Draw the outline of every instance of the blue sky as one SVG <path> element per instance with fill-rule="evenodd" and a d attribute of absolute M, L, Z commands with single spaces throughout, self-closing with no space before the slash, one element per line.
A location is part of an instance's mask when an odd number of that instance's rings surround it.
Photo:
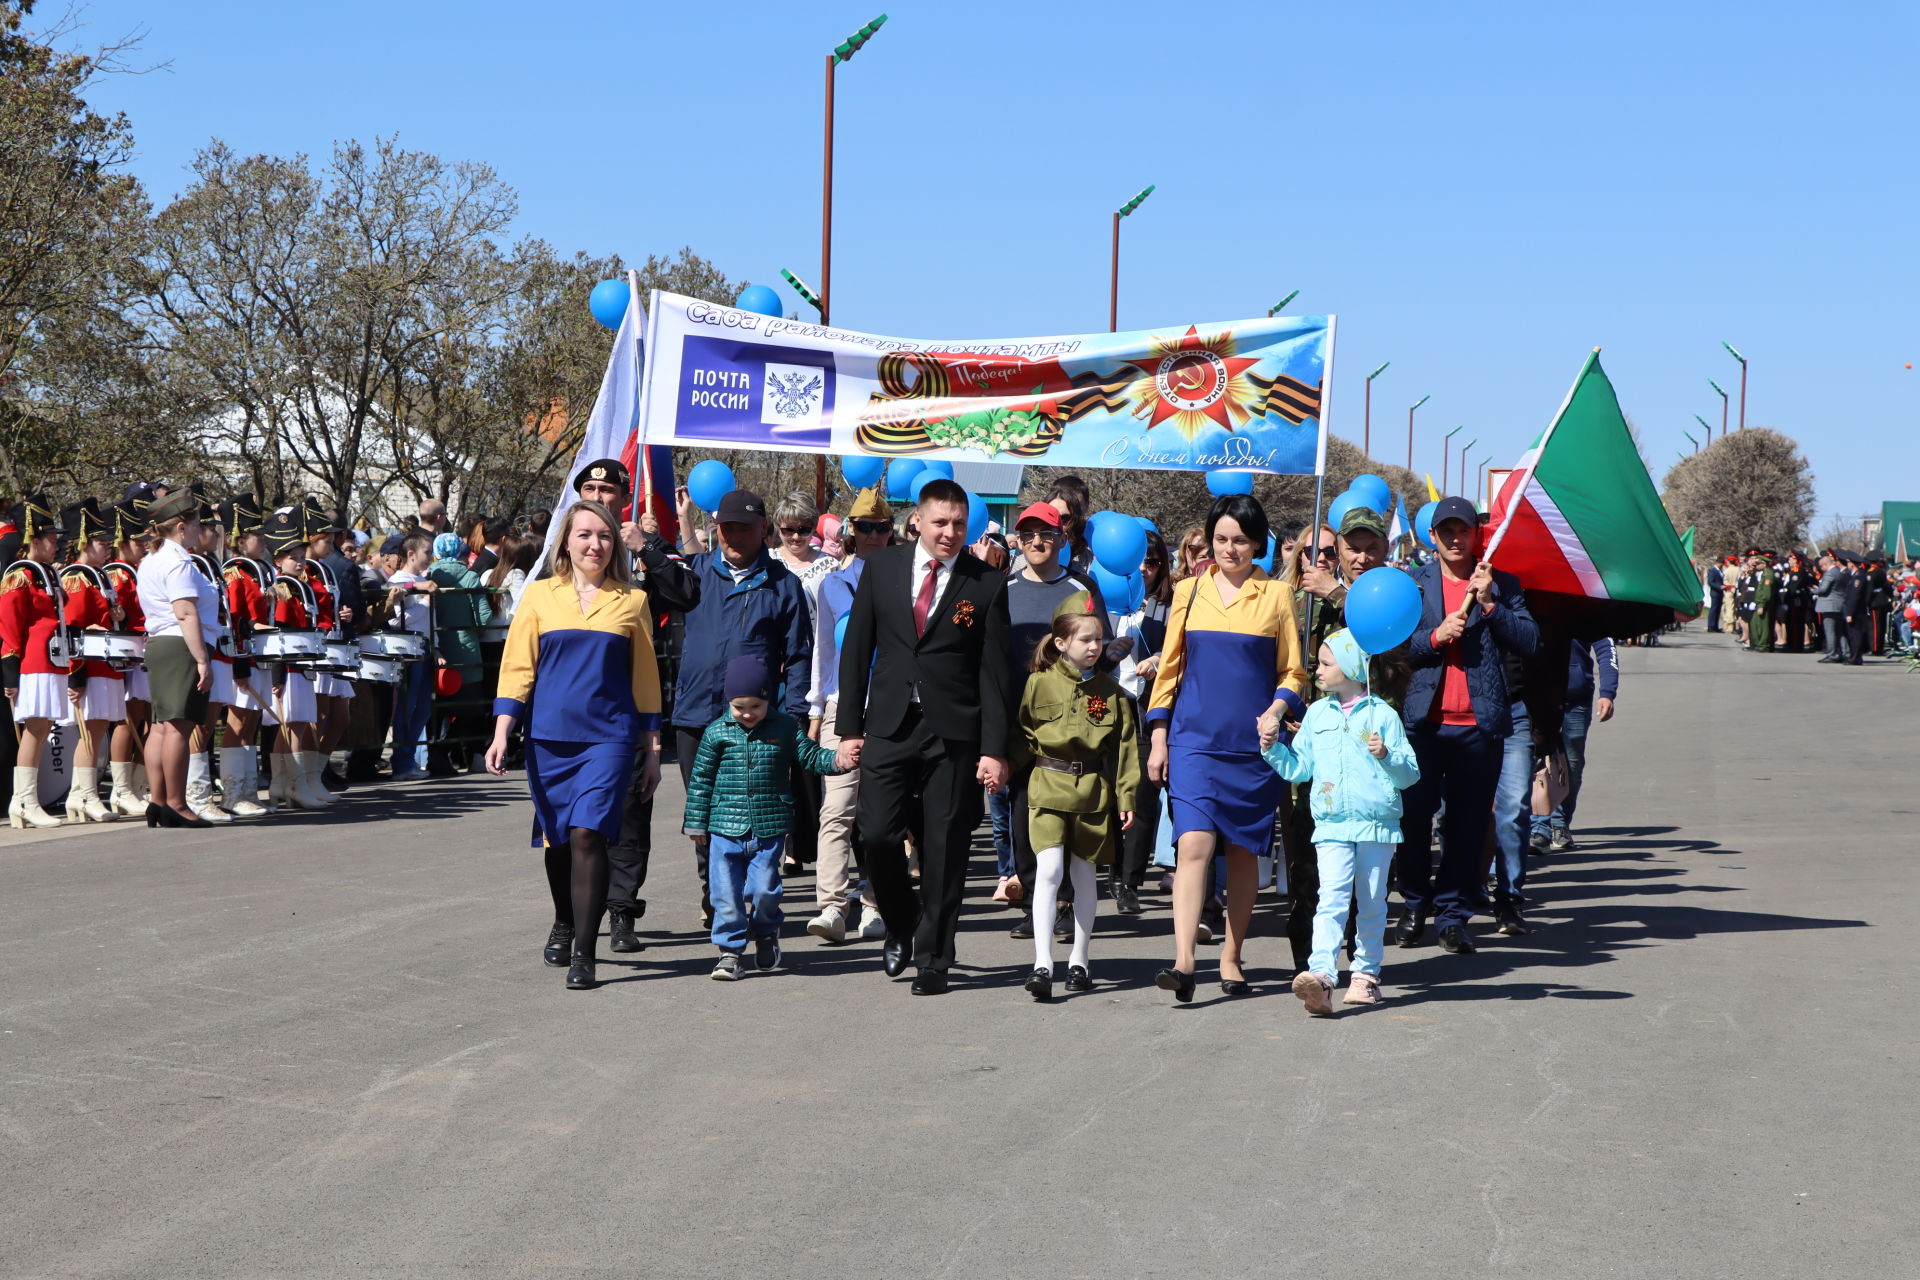
<path fill-rule="evenodd" d="M 1920 10 L 1889 4 L 1372 4 L 892 2 L 889 24 L 838 75 L 834 319 L 851 327 L 918 337 L 1022 336 L 1105 328 L 1109 214 L 1146 183 L 1159 189 L 1124 226 L 1121 328 L 1252 317 L 1297 287 L 1296 310 L 1339 314 L 1333 431 L 1360 440 L 1364 373 L 1390 359 L 1374 388 L 1374 454 L 1404 463 L 1407 407 L 1421 396 L 1414 465 L 1440 472 L 1439 436 L 1458 424 L 1503 466 L 1537 433 L 1596 344 L 1659 474 L 1701 414 L 1719 425 L 1710 377 L 1737 394 L 1739 367 L 1718 345 L 1729 340 L 1751 359 L 1748 421 L 1795 434 L 1815 466 L 1822 519 L 1920 495 L 1920 338 L 1916 326 Z M 99 99 L 134 119 L 139 173 L 160 201 L 179 190 L 192 152 L 216 135 L 241 150 L 325 155 L 334 140 L 397 133 L 405 145 L 490 163 L 521 192 L 519 231 L 574 249 L 642 256 L 690 245 L 734 276 L 776 284 L 782 265 L 818 283 L 822 56 L 888 2 L 601 4 L 337 0 L 329 5 L 91 0 L 91 36 L 147 28 L 144 55 L 170 69 L 111 81 Z"/>

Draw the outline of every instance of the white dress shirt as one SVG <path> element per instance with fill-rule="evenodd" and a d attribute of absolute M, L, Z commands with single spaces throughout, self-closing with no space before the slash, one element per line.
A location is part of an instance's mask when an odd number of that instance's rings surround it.
<path fill-rule="evenodd" d="M 929 627 L 951 580 L 953 559 L 937 560 L 926 548 L 924 543 L 916 542 L 912 573 L 910 577 L 909 608 L 916 604 L 924 582 L 929 564 L 938 564 L 939 568 L 935 581 L 934 601 L 929 610 L 928 619 Z"/>
<path fill-rule="evenodd" d="M 198 570 L 177 541 L 166 539 L 141 561 L 136 571 L 138 594 L 149 638 L 182 635 L 182 628 L 172 609 L 173 602 L 184 599 L 195 601 L 203 639 L 210 651 L 220 635 L 219 589 Z"/>

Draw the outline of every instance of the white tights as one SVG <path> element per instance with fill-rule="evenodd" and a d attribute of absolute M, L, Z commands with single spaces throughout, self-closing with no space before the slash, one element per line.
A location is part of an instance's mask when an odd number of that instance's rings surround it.
<path fill-rule="evenodd" d="M 1074 917 L 1074 939 L 1069 960 L 1069 966 L 1088 967 L 1090 939 L 1097 908 L 1097 881 L 1094 866 L 1084 858 L 1068 856 L 1063 847 L 1057 846 L 1036 851 L 1037 874 L 1033 894 L 1035 967 L 1052 973 L 1053 924 L 1059 890 L 1064 874 L 1070 874 L 1075 895 L 1072 905 Z"/>

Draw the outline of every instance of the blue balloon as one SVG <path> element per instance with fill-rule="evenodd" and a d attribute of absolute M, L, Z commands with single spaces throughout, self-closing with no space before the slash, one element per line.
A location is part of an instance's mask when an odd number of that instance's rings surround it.
<path fill-rule="evenodd" d="M 1365 572 L 1350 587 L 1343 607 L 1347 625 L 1361 649 L 1372 656 L 1386 652 L 1406 642 L 1419 624 L 1423 607 L 1421 592 L 1412 576 L 1397 568 L 1383 566 Z"/>
<path fill-rule="evenodd" d="M 954 479 L 953 463 L 943 460 L 932 460 L 923 464 L 925 472 L 929 475 L 947 479 Z"/>
<path fill-rule="evenodd" d="M 716 511 L 722 499 L 737 487 L 734 475 L 724 463 L 716 459 L 708 459 L 697 464 L 688 474 L 686 484 L 691 499 L 703 511 L 710 513 Z"/>
<path fill-rule="evenodd" d="M 979 542 L 986 534 L 990 519 L 990 512 L 987 502 L 978 495 L 968 491 L 969 516 L 966 536 L 969 544 Z"/>
<path fill-rule="evenodd" d="M 1365 506 L 1377 513 L 1384 514 L 1391 510 L 1393 502 L 1392 489 L 1385 480 L 1373 474 L 1361 474 L 1348 487 L 1348 492 L 1362 496 Z"/>
<path fill-rule="evenodd" d="M 885 472 L 886 464 L 884 459 L 868 455 L 850 455 L 841 457 L 841 469 L 849 484 L 857 490 L 869 488 L 879 482 Z"/>
<path fill-rule="evenodd" d="M 1367 505 L 1360 496 L 1348 491 L 1335 498 L 1326 508 L 1325 523 L 1337 532 L 1344 517 L 1350 510 Z"/>
<path fill-rule="evenodd" d="M 1431 526 L 1438 501 L 1430 501 L 1421 507 L 1415 516 L 1414 529 L 1419 542 L 1429 549 L 1436 549 L 1431 534 Z"/>
<path fill-rule="evenodd" d="M 1137 520 L 1117 512 L 1104 511 L 1095 514 L 1089 522 L 1088 540 L 1097 563 L 1112 573 L 1122 576 L 1138 573 L 1147 549 L 1146 531 Z"/>
<path fill-rule="evenodd" d="M 1226 496 L 1238 494 L 1251 494 L 1253 489 L 1253 473 L 1246 471 L 1217 470 L 1208 472 L 1206 482 L 1209 492 L 1216 496 Z"/>
<path fill-rule="evenodd" d="M 925 462 L 914 458 L 898 458 L 889 463 L 886 470 L 887 496 L 891 501 L 907 501 L 913 496 L 912 481 L 925 467 Z"/>
<path fill-rule="evenodd" d="M 920 501 L 923 489 L 930 483 L 943 478 L 928 469 L 924 468 L 913 473 L 909 487 L 910 498 L 916 503 Z"/>
<path fill-rule="evenodd" d="M 609 330 L 618 330 L 630 303 L 631 291 L 626 280 L 610 279 L 597 283 L 590 292 L 589 302 L 590 310 L 595 319 Z"/>
<path fill-rule="evenodd" d="M 737 309 L 747 311 L 767 317 L 778 318 L 782 316 L 783 310 L 779 296 L 772 288 L 764 285 L 750 285 L 738 295 L 735 305 Z"/>
<path fill-rule="evenodd" d="M 1145 516 L 1134 517 L 1144 530 L 1159 533 L 1157 523 L 1150 518 Z"/>
<path fill-rule="evenodd" d="M 1277 552 L 1277 539 L 1269 537 L 1264 555 L 1254 558 L 1253 563 L 1268 574 L 1272 574 L 1274 570 L 1274 559 Z"/>
<path fill-rule="evenodd" d="M 1139 574 L 1125 575 L 1112 573 L 1096 560 L 1091 575 L 1102 596 L 1106 609 L 1110 612 L 1125 615 L 1133 612 L 1140 608 L 1144 598 L 1144 584 Z"/>

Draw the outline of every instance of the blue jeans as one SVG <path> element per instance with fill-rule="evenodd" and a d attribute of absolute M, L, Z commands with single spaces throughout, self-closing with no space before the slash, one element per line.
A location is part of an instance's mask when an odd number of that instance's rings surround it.
<path fill-rule="evenodd" d="M 1503 745 L 1499 778 L 1494 799 L 1492 818 L 1498 852 L 1495 862 L 1496 894 L 1499 903 L 1510 903 L 1519 896 L 1524 887 L 1528 838 L 1531 832 L 1530 796 L 1534 764 L 1530 718 L 1524 703 L 1517 703 L 1512 707 L 1513 729 Z"/>
<path fill-rule="evenodd" d="M 1404 793 L 1403 841 L 1395 875 L 1408 913 L 1435 920 L 1441 928 L 1468 925 L 1483 895 L 1480 889 L 1487 825 L 1501 771 L 1503 742 L 1479 727 L 1421 723 L 1408 731 L 1420 768 L 1420 779 Z M 1439 824 L 1442 850 L 1436 874 L 1432 854 L 1434 818 L 1445 807 Z"/>
<path fill-rule="evenodd" d="M 397 774 L 419 768 L 419 751 L 424 738 L 433 703 L 435 663 L 424 660 L 405 664 L 402 681 L 396 686 L 392 732 L 392 771 Z"/>
<path fill-rule="evenodd" d="M 708 850 L 708 886 L 714 913 L 710 939 L 720 951 L 741 954 L 749 937 L 778 937 L 784 920 L 782 908 L 784 888 L 779 866 L 786 838 L 733 837 L 712 832 Z"/>
<path fill-rule="evenodd" d="M 1345 934 L 1350 902 L 1357 897 L 1357 916 L 1354 938 L 1352 972 L 1380 976 L 1387 915 L 1386 894 L 1387 877 L 1395 846 L 1386 843 L 1326 841 L 1316 843 L 1319 879 L 1318 905 L 1312 923 L 1312 952 L 1307 966 L 1314 972 L 1331 976 L 1337 973 L 1338 952 Z"/>
<path fill-rule="evenodd" d="M 1013 840 L 1013 789 L 1010 787 L 997 793 L 989 793 L 988 806 L 996 857 L 996 874 L 1003 879 L 1018 875 L 1018 866 Z"/>
<path fill-rule="evenodd" d="M 1534 831 L 1568 830 L 1575 810 L 1583 776 L 1585 747 L 1591 723 L 1592 707 L 1588 704 L 1573 704 L 1564 708 L 1561 738 L 1569 766 L 1569 789 L 1566 797 L 1549 818 L 1533 817 L 1532 824 Z"/>

